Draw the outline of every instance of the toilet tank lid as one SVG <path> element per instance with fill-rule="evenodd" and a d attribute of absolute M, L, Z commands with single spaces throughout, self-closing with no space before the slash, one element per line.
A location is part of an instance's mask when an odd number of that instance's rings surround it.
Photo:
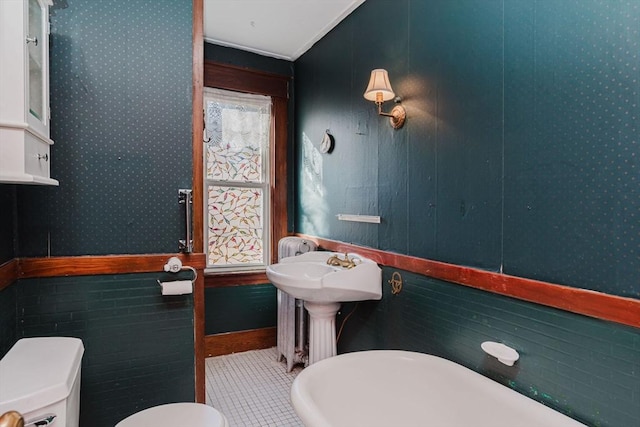
<path fill-rule="evenodd" d="M 47 406 L 65 399 L 69 396 L 79 371 L 84 348 L 82 341 L 78 338 L 62 337 L 21 338 L 0 361 L 0 414 L 10 410 L 15 410 L 24 414 Z"/>

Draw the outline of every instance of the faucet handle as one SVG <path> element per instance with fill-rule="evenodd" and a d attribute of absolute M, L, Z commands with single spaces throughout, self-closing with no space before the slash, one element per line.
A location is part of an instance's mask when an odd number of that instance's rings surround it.
<path fill-rule="evenodd" d="M 355 258 L 349 258 L 347 251 L 346 253 L 345 251 L 344 267 L 348 269 L 354 268 L 357 265 L 355 261 Z"/>

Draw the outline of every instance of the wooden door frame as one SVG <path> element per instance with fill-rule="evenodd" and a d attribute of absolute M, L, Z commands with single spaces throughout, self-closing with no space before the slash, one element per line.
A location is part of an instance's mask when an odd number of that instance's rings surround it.
<path fill-rule="evenodd" d="M 203 224 L 203 172 L 202 155 L 203 149 L 202 138 L 204 129 L 203 106 L 203 72 L 204 50 L 204 36 L 203 31 L 204 7 L 203 0 L 193 0 L 192 49 L 192 150 L 193 164 L 192 168 L 193 174 L 192 182 L 193 198 L 193 229 L 197 231 L 193 233 L 194 253 L 203 253 L 202 233 L 196 230 L 202 230 Z M 195 402 L 206 403 L 205 384 L 205 355 L 204 338 L 205 334 L 204 301 L 204 268 L 199 273 L 194 288 L 194 359 L 195 381 Z"/>
<path fill-rule="evenodd" d="M 288 234 L 287 200 L 288 174 L 287 160 L 288 146 L 288 112 L 289 90 L 291 77 L 217 63 L 204 60 L 204 38 L 203 29 L 204 9 L 203 0 L 193 0 L 193 10 L 192 137 L 193 175 L 192 179 L 193 201 L 193 240 L 195 253 L 204 253 L 204 192 L 203 138 L 204 128 L 203 105 L 203 94 L 205 83 L 209 86 L 224 89 L 271 96 L 273 101 L 274 119 L 272 126 L 274 142 L 270 154 L 271 206 L 271 261 L 275 262 L 277 255 L 277 244 L 280 239 Z M 205 402 L 205 322 L 204 318 L 205 306 L 204 298 L 205 276 L 201 270 L 194 288 L 194 345 L 196 402 Z M 209 282 L 226 283 L 224 276 L 208 277 Z M 253 282 L 263 280 L 263 274 L 248 273 Z M 235 274 L 233 280 L 237 282 L 243 275 Z"/>

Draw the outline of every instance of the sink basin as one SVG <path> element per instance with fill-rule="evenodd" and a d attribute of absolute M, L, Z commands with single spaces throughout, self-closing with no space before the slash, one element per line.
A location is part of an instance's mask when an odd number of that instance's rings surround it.
<path fill-rule="evenodd" d="M 279 263 L 268 266 L 266 272 L 268 278 L 277 288 L 298 299 L 311 302 L 346 302 L 366 300 L 379 300 L 382 296 L 382 285 L 381 270 L 374 261 L 350 253 L 348 257 L 354 260 L 356 266 L 350 269 L 338 266 L 327 265 L 327 260 L 332 256 L 337 255 L 343 260 L 344 254 L 320 251 L 307 253 L 297 256 L 282 259 Z"/>

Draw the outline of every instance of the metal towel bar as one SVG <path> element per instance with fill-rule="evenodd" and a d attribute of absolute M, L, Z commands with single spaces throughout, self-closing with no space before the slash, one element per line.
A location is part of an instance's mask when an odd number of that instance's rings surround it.
<path fill-rule="evenodd" d="M 192 219 L 192 189 L 178 189 L 179 203 L 185 205 L 185 240 L 179 240 L 179 251 L 185 253 L 189 253 L 193 252 L 193 248 L 192 229 L 191 225 Z"/>

